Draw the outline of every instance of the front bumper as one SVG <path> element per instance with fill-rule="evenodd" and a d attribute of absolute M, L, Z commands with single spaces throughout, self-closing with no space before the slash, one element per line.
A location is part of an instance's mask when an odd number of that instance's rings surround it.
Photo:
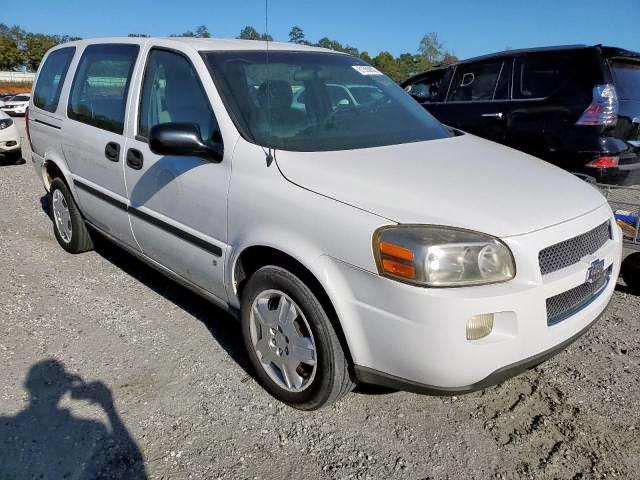
<path fill-rule="evenodd" d="M 530 357 L 500 368 L 476 383 L 466 386 L 445 388 L 414 382 L 368 368 L 355 365 L 356 378 L 361 382 L 383 386 L 389 388 L 422 394 L 437 395 L 455 395 L 469 393 L 496 385 L 510 378 L 537 366 L 561 352 L 587 332 L 606 311 L 602 311 L 594 321 L 588 324 L 580 331 L 557 345 Z"/>
<path fill-rule="evenodd" d="M 361 380 L 397 386 L 407 389 L 445 393 L 470 391 L 502 380 L 542 361 L 559 351 L 585 331 L 604 311 L 613 293 L 620 267 L 621 241 L 619 229 L 613 228 L 613 238 L 591 257 L 554 273 L 542 276 L 538 262 L 538 252 L 548 246 L 584 233 L 610 219 L 612 211 L 604 204 L 599 209 L 576 219 L 532 233 L 503 239 L 513 252 L 518 270 L 516 278 L 507 283 L 475 287 L 436 289 L 414 287 L 390 280 L 341 262 L 334 262 L 344 280 L 340 283 L 340 299 L 336 303 L 358 376 Z M 611 279 L 603 290 L 579 311 L 555 325 L 547 325 L 546 299 L 567 291 L 585 282 L 587 270 L 594 258 L 605 260 L 605 268 L 611 268 Z M 481 340 L 471 341 L 466 339 L 466 322 L 472 315 L 495 313 L 493 332 Z"/>
<path fill-rule="evenodd" d="M 13 107 L 0 107 L 0 110 L 4 111 L 6 113 L 11 116 L 20 115 L 25 115 L 27 107 L 27 105 L 23 106 Z"/>
<path fill-rule="evenodd" d="M 12 152 L 19 151 L 21 147 L 19 133 L 15 125 L 10 125 L 9 127 L 4 129 L 0 130 L 0 153 L 7 153 Z"/>

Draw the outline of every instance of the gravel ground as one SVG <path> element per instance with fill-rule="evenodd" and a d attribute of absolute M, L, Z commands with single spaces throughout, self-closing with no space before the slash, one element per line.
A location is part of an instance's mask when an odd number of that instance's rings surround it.
<path fill-rule="evenodd" d="M 629 294 L 620 282 L 607 314 L 584 337 L 547 363 L 499 386 L 460 397 L 431 397 L 364 387 L 334 406 L 315 413 L 301 413 L 276 402 L 255 382 L 241 346 L 239 327 L 226 314 L 105 242 L 99 242 L 96 252 L 70 256 L 57 246 L 44 206 L 48 202 L 29 162 L 21 165 L 0 164 L 0 359 L 0 478 L 7 479 L 37 476 L 41 467 L 52 478 L 92 478 L 100 475 L 116 478 L 339 478 L 639 478 L 640 461 L 640 297 Z"/>

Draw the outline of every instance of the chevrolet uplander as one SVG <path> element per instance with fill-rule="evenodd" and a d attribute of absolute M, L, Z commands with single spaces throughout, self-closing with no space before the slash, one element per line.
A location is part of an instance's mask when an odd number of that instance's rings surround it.
<path fill-rule="evenodd" d="M 453 394 L 484 388 L 545 360 L 581 335 L 606 308 L 615 286 L 621 255 L 621 234 L 603 197 L 588 184 L 545 162 L 509 148 L 442 125 L 390 79 L 358 58 L 318 48 L 258 41 L 171 38 L 108 38 L 71 42 L 50 49 L 40 67 L 28 111 L 28 132 L 35 169 L 50 194 L 54 233 L 61 247 L 74 254 L 92 249 L 92 236 L 98 233 L 239 317 L 247 352 L 262 385 L 275 397 L 299 409 L 314 409 L 338 400 L 359 381 L 412 391 Z"/>

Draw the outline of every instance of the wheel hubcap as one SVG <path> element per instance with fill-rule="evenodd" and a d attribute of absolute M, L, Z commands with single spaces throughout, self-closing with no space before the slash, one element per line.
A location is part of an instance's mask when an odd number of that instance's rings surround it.
<path fill-rule="evenodd" d="M 315 341 L 309 325 L 299 306 L 288 295 L 278 290 L 266 290 L 258 295 L 254 300 L 251 309 L 250 320 L 251 340 L 262 367 L 272 380 L 282 388 L 288 391 L 299 392 L 308 387 L 314 379 L 317 368 L 317 361 Z"/>
<path fill-rule="evenodd" d="M 54 190 L 52 198 L 53 215 L 57 230 L 64 242 L 69 243 L 72 237 L 72 225 L 68 206 L 64 196 L 60 190 Z"/>

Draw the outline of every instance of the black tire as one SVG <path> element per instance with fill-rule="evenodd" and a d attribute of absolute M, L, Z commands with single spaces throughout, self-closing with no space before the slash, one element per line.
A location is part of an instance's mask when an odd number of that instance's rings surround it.
<path fill-rule="evenodd" d="M 630 290 L 637 294 L 640 294 L 640 252 L 636 252 L 627 256 L 622 263 L 621 270 L 621 276 Z"/>
<path fill-rule="evenodd" d="M 286 269 L 275 266 L 265 266 L 256 271 L 249 279 L 241 294 L 241 318 L 243 339 L 250 359 L 261 385 L 276 398 L 292 407 L 302 410 L 314 410 L 334 403 L 351 391 L 355 386 L 349 373 L 349 364 L 338 336 L 331 321 L 321 303 L 305 283 Z M 302 391 L 294 392 L 286 390 L 271 379 L 260 362 L 251 338 L 251 308 L 255 299 L 265 290 L 279 290 L 291 298 L 297 305 L 306 319 L 315 340 L 316 354 L 316 370 L 313 378 Z"/>
<path fill-rule="evenodd" d="M 51 199 L 51 217 L 53 221 L 53 226 L 54 234 L 61 247 L 70 253 L 82 253 L 93 249 L 93 242 L 89 232 L 76 204 L 67 186 L 63 180 L 59 178 L 55 178 L 52 182 L 50 187 Z M 71 228 L 71 238 L 67 242 L 63 237 L 56 222 L 53 204 L 53 200 L 56 190 L 61 193 L 66 203 L 69 213 Z"/>

